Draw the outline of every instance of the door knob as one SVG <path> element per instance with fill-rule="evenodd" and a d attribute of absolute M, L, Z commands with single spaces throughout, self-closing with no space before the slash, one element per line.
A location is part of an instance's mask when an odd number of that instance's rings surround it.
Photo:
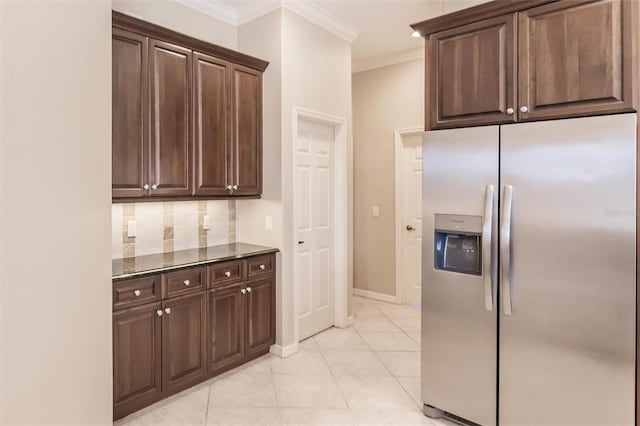
<path fill-rule="evenodd" d="M 407 225 L 406 228 L 406 230 L 411 231 L 415 230 L 415 228 L 411 225 Z"/>

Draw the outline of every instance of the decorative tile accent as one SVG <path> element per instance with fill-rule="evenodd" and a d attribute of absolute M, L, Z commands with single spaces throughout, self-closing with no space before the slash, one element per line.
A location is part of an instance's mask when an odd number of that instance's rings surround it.
<path fill-rule="evenodd" d="M 167 253 L 184 249 L 199 248 L 236 241 L 236 220 L 235 201 L 200 200 L 196 201 L 134 203 L 112 204 L 112 258 L 126 258 L 155 253 Z M 136 220 L 137 230 L 137 237 L 127 237 L 127 225 L 129 220 Z M 204 215 L 209 215 L 211 229 L 207 231 L 203 229 Z"/>

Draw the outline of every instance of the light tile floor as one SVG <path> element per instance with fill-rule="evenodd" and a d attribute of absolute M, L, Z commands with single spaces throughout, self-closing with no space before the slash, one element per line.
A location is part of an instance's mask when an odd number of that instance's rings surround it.
<path fill-rule="evenodd" d="M 300 352 L 286 359 L 267 355 L 122 419 L 114 424 L 119 426 L 154 425 L 162 426 L 195 425 L 201 426 L 226 425 L 252 426 L 257 425 L 320 425 L 324 426 L 375 425 L 403 426 L 408 425 L 447 426 L 454 424 L 444 420 L 430 420 L 420 412 L 420 311 L 417 307 L 391 304 L 358 297 L 353 297 L 354 326 L 346 329 L 329 329 L 302 342 Z"/>

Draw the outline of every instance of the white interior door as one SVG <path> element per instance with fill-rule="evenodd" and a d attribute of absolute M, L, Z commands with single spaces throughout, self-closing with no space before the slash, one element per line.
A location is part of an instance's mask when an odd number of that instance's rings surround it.
<path fill-rule="evenodd" d="M 402 268 L 404 303 L 421 304 L 422 223 L 422 208 L 421 204 L 422 184 L 422 134 L 403 135 L 401 184 L 402 194 L 402 216 L 398 225 L 402 228 L 402 265 L 398 266 Z"/>
<path fill-rule="evenodd" d="M 298 123 L 298 131 L 296 144 L 295 209 L 297 243 L 296 262 L 294 267 L 296 271 L 296 296 L 300 340 L 308 337 L 334 325 L 334 243 L 333 239 L 334 228 L 333 207 L 334 193 L 334 151 L 335 131 L 333 126 L 313 122 L 301 119 Z"/>

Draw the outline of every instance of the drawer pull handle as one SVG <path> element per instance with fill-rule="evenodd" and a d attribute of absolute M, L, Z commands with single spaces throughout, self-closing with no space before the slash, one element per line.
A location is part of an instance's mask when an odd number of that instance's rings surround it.
<path fill-rule="evenodd" d="M 240 290 L 241 294 L 244 294 L 242 295 L 246 294 L 246 289 L 242 289 Z"/>
<path fill-rule="evenodd" d="M 161 311 L 160 309 L 156 311 L 157 316 L 161 317 L 163 314 L 162 309 Z"/>
<path fill-rule="evenodd" d="M 231 272 L 229 271 L 227 271 L 223 274 L 227 277 L 230 277 L 231 276 Z"/>
<path fill-rule="evenodd" d="M 167 306 L 164 310 L 166 314 L 170 314 L 171 313 L 171 309 L 168 307 Z"/>
<path fill-rule="evenodd" d="M 246 290 L 246 291 L 250 293 L 252 291 L 251 287 L 247 287 Z"/>
<path fill-rule="evenodd" d="M 259 267 L 260 270 L 265 270 L 266 266 L 264 264 L 260 264 Z"/>
<path fill-rule="evenodd" d="M 135 291 L 134 289 L 134 294 L 137 298 L 138 297 L 141 295 L 141 291 L 137 289 Z"/>
<path fill-rule="evenodd" d="M 190 280 L 184 280 L 184 284 L 185 286 L 189 286 L 190 284 Z"/>

